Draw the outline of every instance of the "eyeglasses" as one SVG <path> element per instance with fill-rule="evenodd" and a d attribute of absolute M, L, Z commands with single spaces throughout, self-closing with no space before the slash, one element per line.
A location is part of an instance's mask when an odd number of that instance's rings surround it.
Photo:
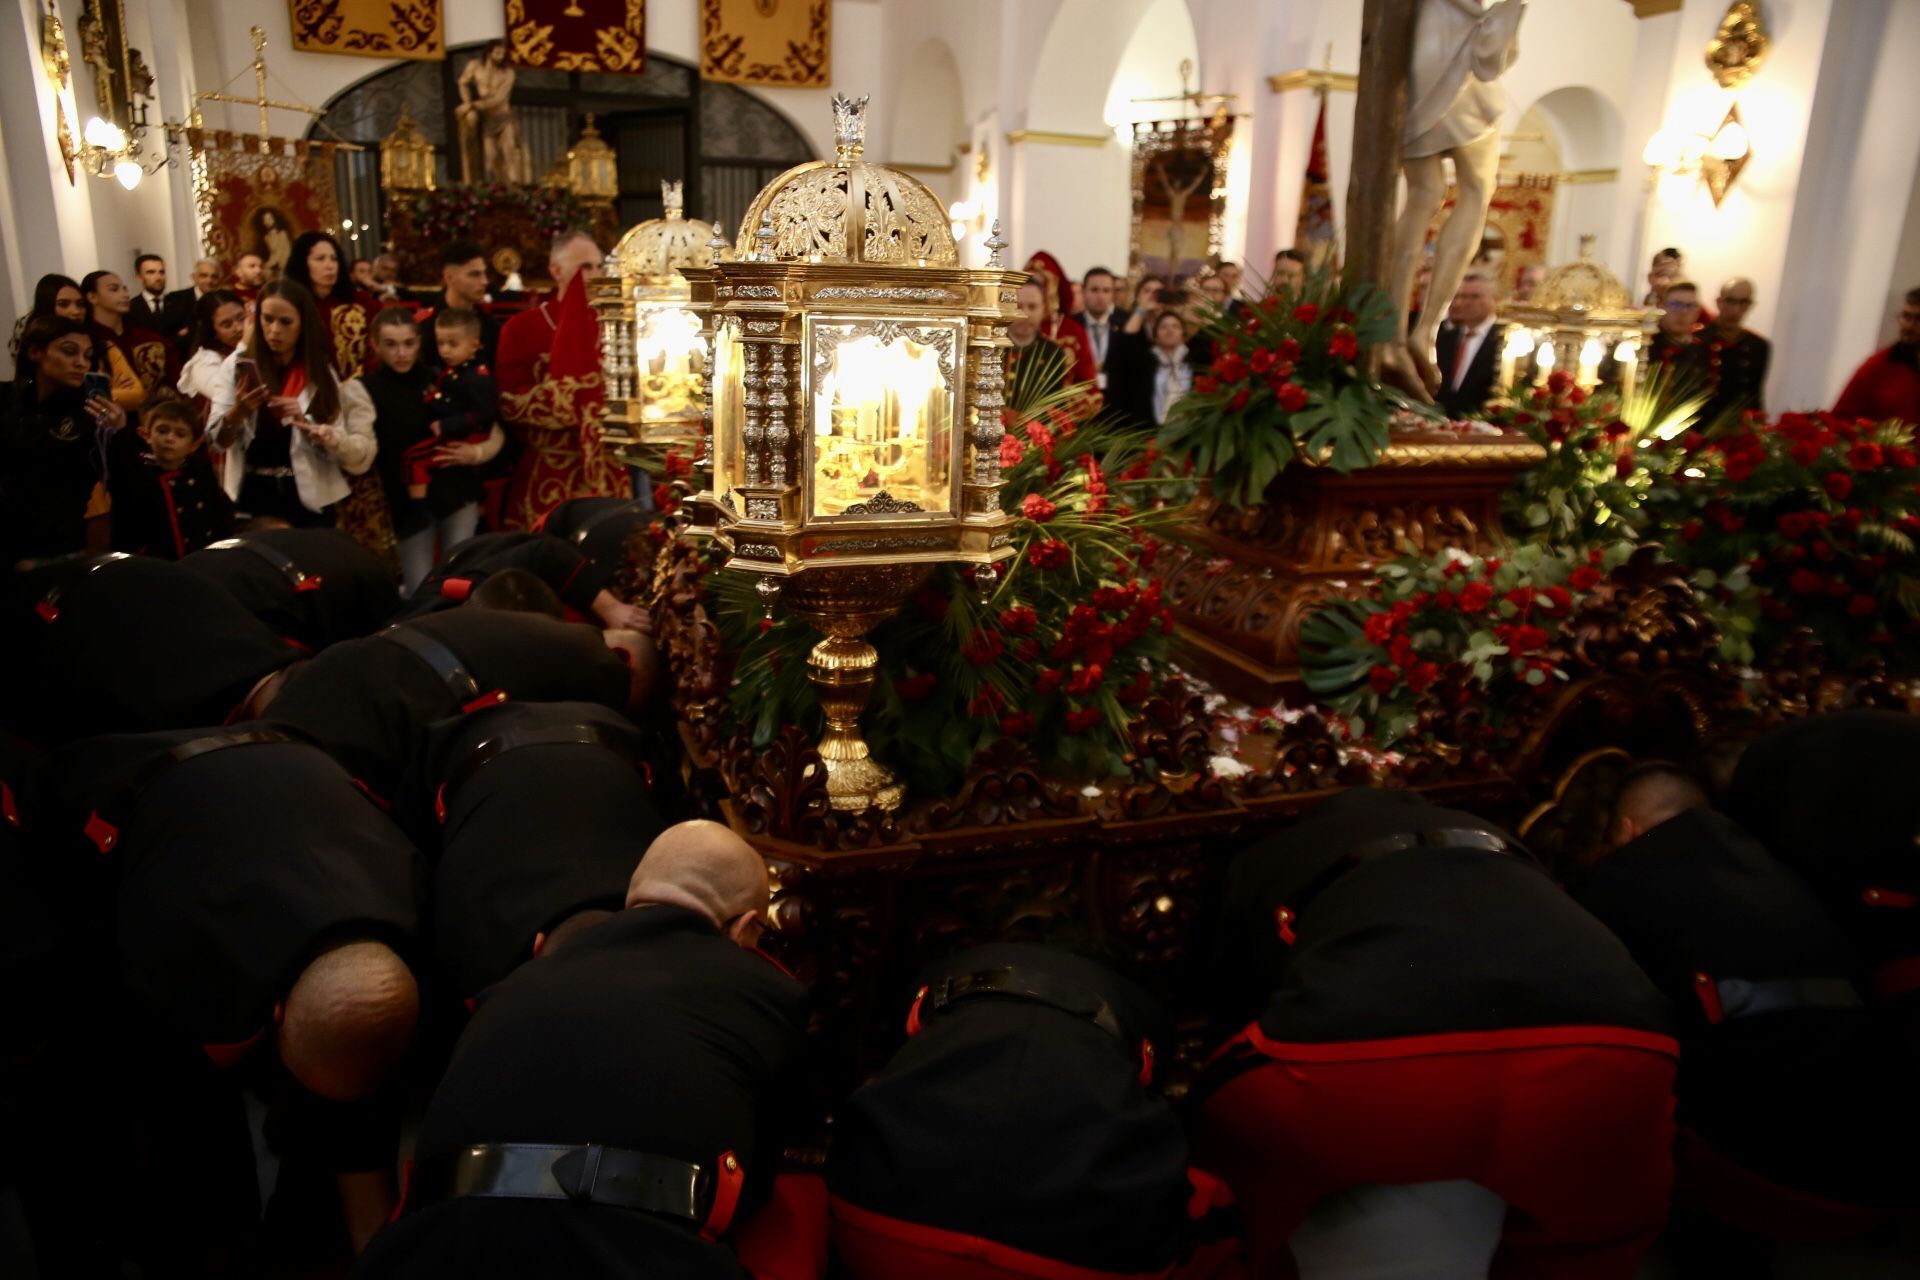
<path fill-rule="evenodd" d="M 1681 311 L 1698 309 L 1701 304 L 1697 301 L 1685 301 L 1673 300 L 1665 303 L 1665 309 L 1669 311 Z"/>

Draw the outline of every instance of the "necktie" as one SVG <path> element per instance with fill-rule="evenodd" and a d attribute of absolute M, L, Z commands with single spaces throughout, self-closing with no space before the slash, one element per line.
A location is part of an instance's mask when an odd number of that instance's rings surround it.
<path fill-rule="evenodd" d="M 1457 390 L 1461 384 L 1469 362 L 1469 352 L 1471 339 L 1477 331 L 1476 329 L 1465 329 L 1460 332 L 1453 375 L 1450 384 L 1453 389 Z"/>

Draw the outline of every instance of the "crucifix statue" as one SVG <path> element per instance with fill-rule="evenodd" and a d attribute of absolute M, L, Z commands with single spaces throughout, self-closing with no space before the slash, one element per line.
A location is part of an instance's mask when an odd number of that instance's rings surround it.
<path fill-rule="evenodd" d="M 1150 167 L 1161 183 L 1167 195 L 1169 212 L 1167 272 L 1174 275 L 1180 271 L 1186 234 L 1185 209 L 1188 200 L 1203 184 L 1212 181 L 1214 165 L 1211 155 L 1189 148 L 1161 155 L 1151 162 Z M 1183 182 L 1175 175 L 1183 168 L 1191 171 L 1191 176 Z"/>
<path fill-rule="evenodd" d="M 1481 0 L 1366 0 L 1354 145 L 1355 173 L 1349 190 L 1350 276 L 1386 287 L 1397 308 L 1399 339 L 1380 348 L 1381 376 L 1424 400 L 1440 383 L 1432 353 L 1441 320 L 1481 240 L 1498 170 L 1500 117 L 1507 103 L 1497 81 L 1515 57 L 1523 0 L 1499 0 L 1484 9 Z M 1457 199 L 1435 242 L 1432 276 L 1417 321 L 1409 323 L 1408 314 L 1428 229 L 1447 195 L 1443 159 L 1453 160 Z M 1396 168 L 1404 168 L 1409 198 L 1396 228 L 1391 225 Z"/>
<path fill-rule="evenodd" d="M 506 42 L 497 40 L 488 45 L 481 57 L 468 61 L 456 82 L 461 101 L 454 110 L 458 121 L 463 183 L 472 184 L 482 179 L 505 184 L 529 184 L 532 180 L 530 155 L 522 139 L 517 118 L 510 104 L 516 74 L 509 64 Z"/>

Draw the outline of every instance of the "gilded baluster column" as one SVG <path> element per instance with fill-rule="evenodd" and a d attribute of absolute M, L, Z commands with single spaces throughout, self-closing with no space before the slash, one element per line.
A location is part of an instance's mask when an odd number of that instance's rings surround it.
<path fill-rule="evenodd" d="M 1005 431 L 1001 420 L 1005 394 L 1003 350 L 990 342 L 973 345 L 969 364 L 970 382 L 968 393 L 974 417 L 971 436 L 974 448 L 970 512 L 992 512 L 998 509 L 1001 484 L 1000 447 Z M 987 329 L 989 340 L 998 333 L 998 329 Z"/>
<path fill-rule="evenodd" d="M 771 473 L 769 482 L 776 487 L 784 488 L 789 482 L 792 455 L 789 416 L 793 389 L 796 382 L 798 346 L 782 344 L 770 347 L 771 367 L 766 379 L 767 437 Z"/>

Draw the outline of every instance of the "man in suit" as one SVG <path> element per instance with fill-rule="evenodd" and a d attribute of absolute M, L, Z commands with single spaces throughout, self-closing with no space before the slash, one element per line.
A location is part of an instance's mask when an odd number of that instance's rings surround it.
<path fill-rule="evenodd" d="M 158 254 L 141 254 L 136 259 L 136 275 L 139 286 L 130 306 L 129 318 L 134 325 L 162 335 L 179 348 L 191 329 L 193 293 L 191 289 L 168 292 L 166 264 Z"/>
<path fill-rule="evenodd" d="M 1071 316 L 1087 331 L 1096 372 L 1096 381 L 1102 392 L 1108 389 L 1123 340 L 1124 319 L 1115 309 L 1115 276 L 1105 267 L 1093 267 L 1083 277 L 1081 292 L 1084 309 Z"/>
<path fill-rule="evenodd" d="M 1443 380 L 1435 395 L 1438 405 L 1454 420 L 1481 416 L 1493 392 L 1504 327 L 1495 320 L 1494 282 L 1484 273 L 1474 272 L 1466 277 L 1449 306 L 1449 318 L 1436 339 L 1436 361 Z"/>

